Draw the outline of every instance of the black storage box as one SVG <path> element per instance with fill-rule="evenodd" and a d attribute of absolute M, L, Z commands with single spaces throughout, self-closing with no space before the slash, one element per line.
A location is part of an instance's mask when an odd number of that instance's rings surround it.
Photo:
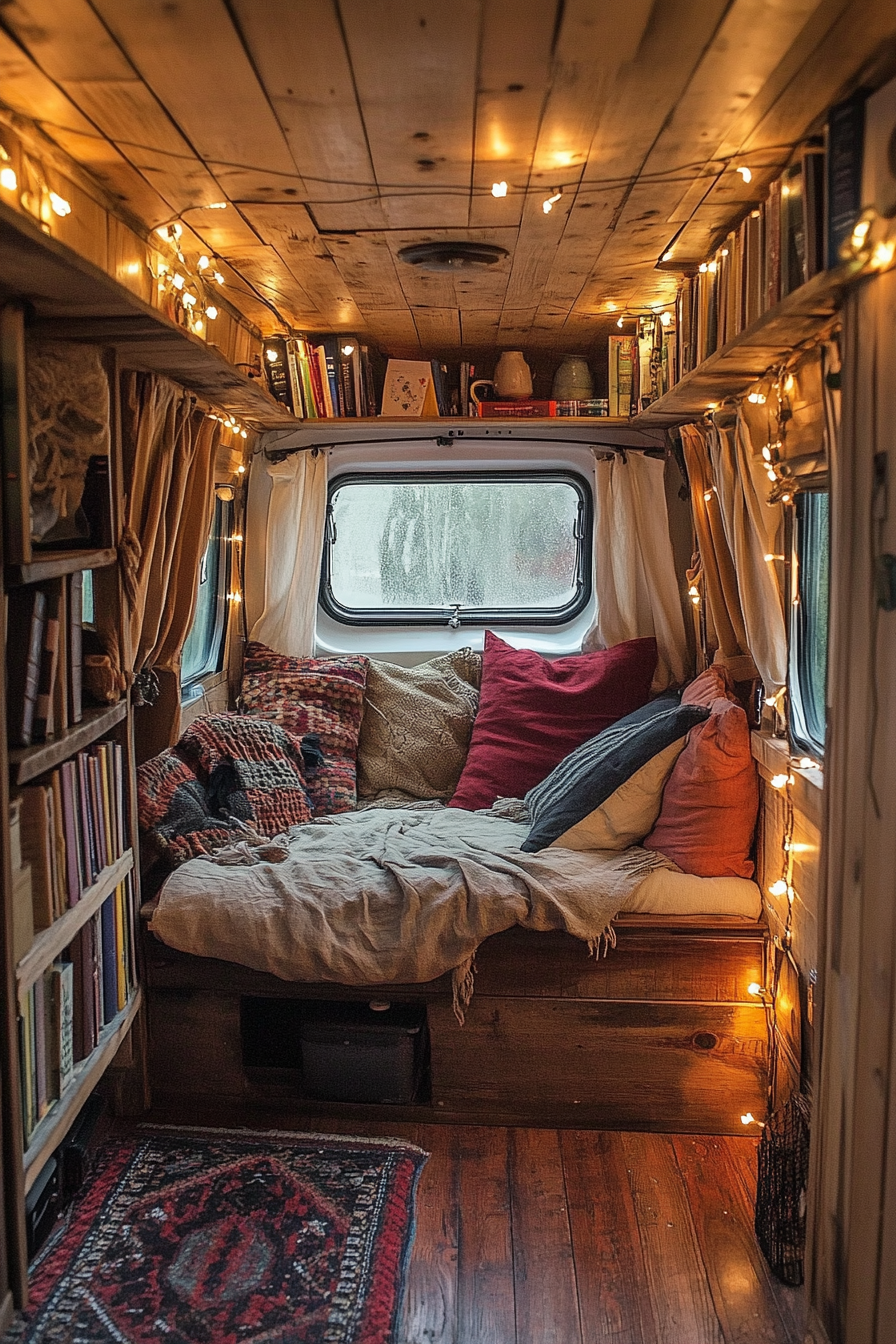
<path fill-rule="evenodd" d="M 54 1225 L 59 1211 L 59 1165 L 55 1156 L 52 1156 L 41 1170 L 26 1197 L 25 1204 L 26 1245 L 29 1260 L 33 1259 L 42 1246 Z"/>
<path fill-rule="evenodd" d="M 363 1103 L 411 1103 L 416 1100 L 424 1068 L 426 1043 L 426 1015 L 424 1006 L 395 1004 L 378 1011 L 365 1004 L 344 1003 L 303 1004 L 300 1031 L 303 1094 L 313 1099 Z"/>

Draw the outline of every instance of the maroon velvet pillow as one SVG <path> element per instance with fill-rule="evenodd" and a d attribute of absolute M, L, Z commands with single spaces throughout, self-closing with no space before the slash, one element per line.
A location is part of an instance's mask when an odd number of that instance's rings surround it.
<path fill-rule="evenodd" d="M 499 797 L 522 797 L 575 748 L 646 702 L 657 660 L 656 640 L 652 637 L 627 641 L 610 649 L 549 660 L 529 649 L 514 649 L 492 633 L 486 631 L 480 702 L 465 766 L 449 806 L 471 810 L 489 806 Z"/>

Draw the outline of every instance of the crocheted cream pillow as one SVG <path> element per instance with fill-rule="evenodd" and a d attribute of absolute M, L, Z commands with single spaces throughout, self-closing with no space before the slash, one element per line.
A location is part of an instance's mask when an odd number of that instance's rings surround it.
<path fill-rule="evenodd" d="M 368 674 L 358 752 L 358 794 L 366 798 L 387 790 L 398 790 L 419 799 L 447 799 L 453 794 L 465 761 L 479 698 L 478 689 L 481 673 L 481 655 L 466 647 L 410 668 L 371 659 Z"/>

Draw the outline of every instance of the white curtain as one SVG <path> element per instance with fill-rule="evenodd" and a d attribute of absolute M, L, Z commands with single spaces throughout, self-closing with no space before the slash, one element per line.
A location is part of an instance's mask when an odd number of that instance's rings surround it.
<path fill-rule="evenodd" d="M 684 681 L 690 672 L 678 577 L 675 572 L 664 484 L 665 462 L 641 452 L 631 451 L 596 460 L 595 587 L 597 602 L 596 622 L 582 644 L 586 651 L 609 647 L 632 638 L 656 636 L 659 660 L 652 688 L 656 691 Z"/>
<path fill-rule="evenodd" d="M 314 654 L 316 617 L 327 500 L 327 454 L 307 451 L 294 453 L 280 462 L 267 462 L 266 468 L 271 484 L 265 539 L 264 609 L 250 631 L 250 637 L 287 656 L 308 656 Z"/>
<path fill-rule="evenodd" d="M 740 410 L 729 424 L 716 425 L 708 440 L 714 482 L 726 537 L 735 569 L 748 646 L 768 695 L 774 695 L 785 685 L 787 672 L 787 640 L 781 583 L 782 566 L 779 560 L 766 560 L 766 555 L 781 556 L 783 544 L 783 506 L 767 502 L 770 486 L 760 447 L 755 451 L 746 415 Z"/>

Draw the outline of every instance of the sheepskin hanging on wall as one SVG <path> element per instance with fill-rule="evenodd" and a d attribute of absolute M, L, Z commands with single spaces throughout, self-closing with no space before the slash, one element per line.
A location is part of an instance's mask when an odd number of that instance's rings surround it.
<path fill-rule="evenodd" d="M 99 477 L 108 496 L 108 477 L 110 401 L 108 380 L 98 347 L 70 342 L 27 341 L 26 368 L 28 419 L 28 463 L 32 544 L 44 546 L 65 547 L 99 540 L 93 536 L 84 488 L 90 473 Z"/>

